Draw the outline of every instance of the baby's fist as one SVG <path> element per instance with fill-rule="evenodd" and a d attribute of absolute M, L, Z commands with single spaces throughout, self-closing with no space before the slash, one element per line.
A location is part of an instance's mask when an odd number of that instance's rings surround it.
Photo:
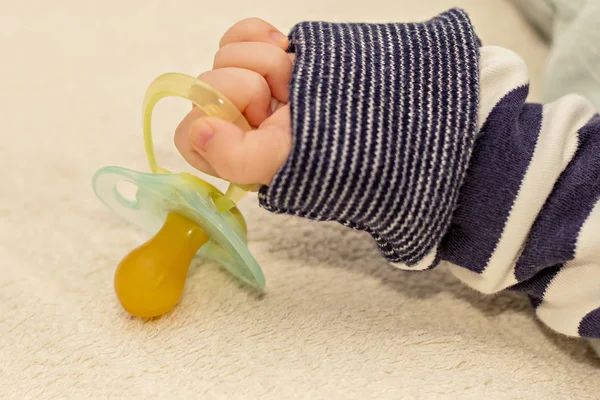
<path fill-rule="evenodd" d="M 246 19 L 232 26 L 221 39 L 219 49 L 214 60 L 213 70 L 201 74 L 199 78 L 214 87 L 231 100 L 255 129 L 249 132 L 243 132 L 235 125 L 219 119 L 205 116 L 199 109 L 194 108 L 177 127 L 175 135 L 175 145 L 187 162 L 200 171 L 239 184 L 257 184 L 269 185 L 277 172 L 287 159 L 291 146 L 291 124 L 288 87 L 293 68 L 293 54 L 286 53 L 288 38 L 271 25 L 259 19 Z"/>

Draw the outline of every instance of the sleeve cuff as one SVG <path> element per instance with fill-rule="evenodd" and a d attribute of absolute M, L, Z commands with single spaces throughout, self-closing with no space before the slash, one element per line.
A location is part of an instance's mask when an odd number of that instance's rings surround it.
<path fill-rule="evenodd" d="M 375 239 L 383 255 L 391 262 L 414 266 L 434 252 L 448 227 L 469 162 L 476 134 L 479 88 L 479 41 L 466 14 L 459 9 L 452 9 L 426 22 L 399 24 L 366 24 L 306 22 L 296 25 L 290 34 L 291 50 L 296 56 L 290 88 L 290 100 L 293 140 L 290 156 L 270 185 L 259 192 L 260 205 L 273 213 L 283 213 L 321 221 L 336 221 L 351 228 L 366 231 Z"/>

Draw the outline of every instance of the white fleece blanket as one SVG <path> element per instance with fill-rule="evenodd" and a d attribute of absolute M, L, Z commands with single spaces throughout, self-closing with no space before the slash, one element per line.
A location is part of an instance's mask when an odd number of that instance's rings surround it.
<path fill-rule="evenodd" d="M 241 207 L 249 222 L 250 246 L 267 276 L 267 290 L 261 297 L 244 288 L 215 265 L 194 264 L 181 304 L 170 314 L 152 323 L 133 319 L 121 310 L 111 287 L 114 269 L 124 254 L 148 238 L 104 208 L 92 193 L 90 179 L 96 169 L 109 164 L 147 171 L 141 135 L 141 102 L 146 87 L 155 76 L 171 71 L 195 74 L 209 68 L 220 34 L 237 19 L 259 15 L 286 31 L 296 22 L 306 19 L 371 22 L 425 19 L 454 5 L 469 11 L 485 44 L 503 45 L 520 53 L 530 65 L 535 99 L 539 74 L 548 49 L 508 2 L 497 0 L 428 1 L 380 0 L 227 1 L 47 1 L 3 1 L 0 7 L 0 191 L 0 399 L 99 398 L 306 399 L 437 399 L 597 399 L 600 395 L 600 366 L 586 344 L 552 335 L 535 321 L 526 300 L 511 293 L 488 298 L 467 289 L 443 269 L 413 274 L 391 269 L 380 257 L 368 237 L 336 226 L 271 215 L 258 208 L 255 197 L 244 201 Z M 184 166 L 171 145 L 172 127 L 188 108 L 187 103 L 167 100 L 157 109 L 157 143 L 160 158 L 173 167 Z"/>

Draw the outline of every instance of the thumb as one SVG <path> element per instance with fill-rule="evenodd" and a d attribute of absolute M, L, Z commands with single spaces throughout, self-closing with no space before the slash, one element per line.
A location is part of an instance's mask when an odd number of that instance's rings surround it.
<path fill-rule="evenodd" d="M 235 125 L 220 119 L 211 117 L 202 117 L 192 123 L 189 132 L 189 137 L 192 148 L 209 164 L 219 177 L 237 184 L 258 184 L 269 185 L 289 155 L 291 144 L 291 125 L 288 112 L 286 118 L 285 109 L 280 109 L 272 117 L 268 119 L 256 130 L 245 132 Z"/>

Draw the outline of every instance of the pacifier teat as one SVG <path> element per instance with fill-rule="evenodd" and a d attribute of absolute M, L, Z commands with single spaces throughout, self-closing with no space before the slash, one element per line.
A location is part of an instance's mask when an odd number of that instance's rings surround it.
<path fill-rule="evenodd" d="M 184 289 L 189 268 L 193 258 L 201 246 L 205 244 L 209 238 L 196 223 L 175 212 L 171 212 L 167 217 L 163 226 L 155 236 L 128 254 L 119 264 L 115 273 L 114 282 L 115 293 L 124 309 L 132 315 L 145 318 L 150 318 L 162 315 L 172 310 L 178 302 Z"/>
<path fill-rule="evenodd" d="M 250 126 L 234 105 L 217 91 L 198 79 L 180 74 L 165 74 L 156 79 L 149 87 L 144 100 L 143 121 L 145 147 L 151 173 L 143 173 L 119 167 L 104 167 L 97 171 L 93 179 L 93 185 L 96 195 L 108 208 L 152 235 L 150 239 L 127 254 L 118 265 L 114 277 L 114 290 L 119 301 L 125 310 L 132 315 L 144 318 L 158 317 L 172 310 L 178 303 L 184 290 L 191 263 L 197 254 L 217 262 L 242 282 L 259 290 L 264 288 L 265 283 L 262 271 L 247 247 L 247 227 L 236 205 L 249 191 L 258 189 L 252 185 L 243 186 L 230 184 L 225 194 L 198 177 L 185 173 L 172 173 L 158 165 L 155 156 L 151 131 L 152 111 L 157 102 L 164 97 L 173 96 L 186 98 L 208 115 L 220 118 L 236 124 L 246 131 L 250 130 Z M 125 200 L 116 185 L 123 180 L 137 186 L 136 201 Z"/>

